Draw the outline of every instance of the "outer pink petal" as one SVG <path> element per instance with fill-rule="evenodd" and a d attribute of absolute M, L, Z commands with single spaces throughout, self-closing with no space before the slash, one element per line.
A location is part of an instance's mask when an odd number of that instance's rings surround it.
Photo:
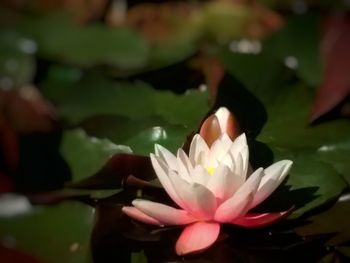
<path fill-rule="evenodd" d="M 204 222 L 198 222 L 193 224 L 186 227 L 181 234 L 176 244 L 176 253 L 179 255 L 183 255 L 187 254 L 201 251 L 209 247 L 217 240 L 220 230 L 220 224 L 216 223 Z"/>
<path fill-rule="evenodd" d="M 289 215 L 291 210 L 275 213 L 260 213 L 262 214 L 257 213 L 247 214 L 243 217 L 241 217 L 231 222 L 232 224 L 239 225 L 245 227 L 262 227 L 276 222 L 288 216 Z"/>
<path fill-rule="evenodd" d="M 185 211 L 178 209 L 159 203 L 146 200 L 137 199 L 132 202 L 135 207 L 145 214 L 155 219 L 164 225 L 180 225 L 192 223 L 198 220 Z"/>
<path fill-rule="evenodd" d="M 124 206 L 122 209 L 123 212 L 130 217 L 142 222 L 149 224 L 158 225 L 162 225 L 162 223 L 155 219 L 147 215 L 136 208 L 134 207 Z"/>

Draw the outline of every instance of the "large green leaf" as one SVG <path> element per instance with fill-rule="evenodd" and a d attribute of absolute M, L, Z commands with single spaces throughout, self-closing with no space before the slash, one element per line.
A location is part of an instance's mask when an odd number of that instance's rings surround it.
<path fill-rule="evenodd" d="M 95 174 L 105 163 L 113 154 L 118 153 L 130 153 L 132 152 L 130 148 L 126 146 L 122 145 L 116 145 L 107 139 L 99 139 L 95 137 L 89 137 L 84 131 L 80 129 L 68 131 L 64 132 L 63 140 L 61 146 L 61 152 L 65 159 L 68 163 L 70 167 L 72 174 L 73 180 L 76 181 L 91 175 Z"/>
<path fill-rule="evenodd" d="M 147 60 L 149 53 L 149 45 L 144 39 L 135 32 L 127 28 L 114 28 L 99 24 L 93 24 L 86 26 L 80 26 L 75 23 L 67 16 L 60 14 L 51 14 L 41 17 L 25 17 L 18 26 L 20 32 L 33 38 L 37 41 L 39 52 L 43 57 L 76 64 L 85 67 L 90 67 L 96 65 L 110 65 L 127 70 L 142 67 Z"/>
<path fill-rule="evenodd" d="M 147 155 L 154 150 L 154 143 L 160 143 L 175 151 L 185 140 L 187 135 L 198 128 L 200 121 L 208 110 L 207 99 L 207 93 L 194 90 L 189 91 L 183 95 L 176 95 L 169 91 L 157 91 L 145 83 L 139 82 L 116 82 L 91 74 L 80 77 L 76 75 L 74 69 L 53 68 L 49 73 L 49 77 L 43 84 L 44 88 L 43 93 L 57 104 L 61 116 L 72 125 L 79 125 L 85 128 L 89 134 L 103 138 L 107 137 L 117 144 L 129 145 L 135 153 Z"/>
<path fill-rule="evenodd" d="M 0 235 L 2 240 L 10 240 L 15 241 L 16 247 L 21 250 L 30 253 L 46 262 L 57 263 L 65 262 L 68 263 L 74 263 L 91 262 L 90 247 L 89 242 L 93 224 L 94 216 L 94 209 L 80 203 L 72 202 L 66 202 L 53 207 L 34 207 L 29 213 L 9 218 L 0 218 Z"/>
<path fill-rule="evenodd" d="M 310 14 L 293 16 L 289 17 L 285 26 L 278 32 L 265 42 L 264 46 L 265 52 L 269 53 L 287 65 L 294 67 L 296 66 L 297 75 L 307 83 L 313 86 L 317 86 L 320 84 L 322 75 L 322 69 L 320 61 L 320 54 L 319 50 L 320 46 L 320 15 Z"/>

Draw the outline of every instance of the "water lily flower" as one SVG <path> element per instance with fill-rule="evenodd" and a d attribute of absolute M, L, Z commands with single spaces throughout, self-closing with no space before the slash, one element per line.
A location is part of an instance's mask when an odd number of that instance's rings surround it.
<path fill-rule="evenodd" d="M 199 133 L 194 136 L 190 146 L 189 156 L 180 148 L 175 156 L 165 148 L 159 145 L 155 145 L 155 154 L 151 154 L 151 161 L 160 182 L 167 193 L 179 208 L 172 207 L 161 203 L 145 200 L 137 199 L 132 202 L 133 206 L 123 207 L 123 212 L 134 219 L 150 224 L 159 225 L 186 225 L 176 244 L 176 253 L 180 255 L 201 251 L 212 245 L 218 239 L 221 224 L 225 223 L 248 227 L 260 227 L 274 222 L 287 212 L 258 214 L 248 212 L 267 198 L 280 184 L 285 178 L 291 168 L 292 162 L 288 160 L 283 160 L 273 164 L 266 169 L 260 168 L 248 176 L 249 154 L 245 133 L 241 135 L 233 141 L 224 133 L 209 147 Z"/>

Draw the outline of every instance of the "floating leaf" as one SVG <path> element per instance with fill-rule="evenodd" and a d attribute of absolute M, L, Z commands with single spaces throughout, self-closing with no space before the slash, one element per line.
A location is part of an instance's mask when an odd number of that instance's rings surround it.
<path fill-rule="evenodd" d="M 322 71 L 319 48 L 320 38 L 320 19 L 319 15 L 308 13 L 310 14 L 305 15 L 291 16 L 287 21 L 286 26 L 270 37 L 264 44 L 263 49 L 272 56 L 284 63 L 288 67 L 290 67 L 296 70 L 298 76 L 308 84 L 314 87 L 318 86 L 321 81 L 322 75 Z"/>
<path fill-rule="evenodd" d="M 52 207 L 34 207 L 32 211 L 27 214 L 7 219 L 0 218 L 0 236 L 2 240 L 8 240 L 14 242 L 16 249 L 29 253 L 38 258 L 51 263 L 58 263 L 65 262 L 69 263 L 78 262 L 90 262 L 89 242 L 94 216 L 94 209 L 80 203 L 72 202 L 68 202 Z"/>
<path fill-rule="evenodd" d="M 148 43 L 135 32 L 127 28 L 114 28 L 95 23 L 83 27 L 76 24 L 67 16 L 60 14 L 50 14 L 40 17 L 25 17 L 18 26 L 19 31 L 23 34 L 31 37 L 37 42 L 39 55 L 44 57 L 75 64 L 84 67 L 89 67 L 97 65 L 110 65 L 115 66 L 121 69 L 135 69 L 143 66 L 147 60 L 149 49 Z"/>
<path fill-rule="evenodd" d="M 104 138 L 107 137 L 117 144 L 129 145 L 135 153 L 147 155 L 154 150 L 154 143 L 159 143 L 175 151 L 185 140 L 187 135 L 198 128 L 198 124 L 208 110 L 207 99 L 207 93 L 194 90 L 189 91 L 183 95 L 177 95 L 168 91 L 155 91 L 147 84 L 140 82 L 113 82 L 96 75 L 84 76 L 81 80 L 77 79 L 63 82 L 55 78 L 55 74 L 52 74 L 52 78 L 45 81 L 44 93 L 57 104 L 61 116 L 71 124 L 79 125 L 86 129 L 89 134 Z"/>
<path fill-rule="evenodd" d="M 65 159 L 68 163 L 72 172 L 73 181 L 77 181 L 83 178 L 87 177 L 96 173 L 113 154 L 118 153 L 130 153 L 132 152 L 130 148 L 126 146 L 122 145 L 117 145 L 113 143 L 107 139 L 100 139 L 93 137 L 89 137 L 84 131 L 80 129 L 75 129 L 77 130 L 66 131 L 63 137 L 61 148 L 61 152 Z"/>

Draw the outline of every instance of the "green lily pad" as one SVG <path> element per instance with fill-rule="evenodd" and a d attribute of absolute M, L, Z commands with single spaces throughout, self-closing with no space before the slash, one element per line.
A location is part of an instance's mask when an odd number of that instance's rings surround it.
<path fill-rule="evenodd" d="M 315 87 L 320 84 L 322 76 L 322 71 L 319 48 L 320 42 L 320 15 L 309 13 L 305 15 L 298 15 L 289 17 L 285 26 L 280 31 L 275 34 L 264 43 L 265 52 L 269 53 L 292 68 L 296 68 L 297 75 L 308 84 Z"/>
<path fill-rule="evenodd" d="M 34 207 L 29 213 L 11 218 L 0 218 L 0 235 L 2 240 L 8 240 L 15 243 L 16 248 L 25 252 L 31 253 L 36 257 L 45 261 L 45 262 L 58 263 L 64 262 L 73 263 L 91 262 L 91 257 L 89 249 L 89 241 L 94 219 L 94 209 L 88 206 L 75 202 L 66 202 L 53 207 Z"/>
<path fill-rule="evenodd" d="M 25 38 L 21 36 L 15 32 L 8 30 L 2 29 L 0 35 L 0 81 L 0 85 L 5 89 L 9 89 L 14 87 L 18 87 L 23 85 L 32 83 L 35 71 L 35 60 L 33 55 L 36 50 L 36 45 L 31 39 Z"/>
<path fill-rule="evenodd" d="M 131 149 L 127 146 L 121 145 L 117 145 L 113 143 L 107 139 L 99 139 L 95 137 L 91 137 L 87 135 L 84 131 L 80 129 L 72 130 L 64 132 L 63 140 L 61 146 L 61 152 L 65 159 L 68 163 L 72 172 L 73 181 L 77 181 L 88 176 L 92 175 L 98 171 L 113 154 L 118 153 L 132 153 Z"/>
<path fill-rule="evenodd" d="M 208 94 L 197 90 L 191 90 L 182 95 L 177 95 L 169 91 L 157 91 L 145 83 L 139 82 L 115 82 L 92 74 L 88 76 L 77 77 L 73 74 L 57 74 L 60 70 L 53 68 L 48 78 L 43 84 L 43 93 L 56 104 L 61 116 L 71 125 L 77 125 L 82 127 L 91 135 L 109 139 L 116 143 L 130 146 L 135 153 L 147 155 L 154 150 L 154 143 L 159 143 L 175 151 L 185 141 L 188 134 L 197 129 L 201 120 L 208 110 L 207 98 Z M 66 75 L 66 80 L 57 76 Z M 67 70 L 74 73 L 73 69 Z"/>
<path fill-rule="evenodd" d="M 115 28 L 96 23 L 85 26 L 80 26 L 64 14 L 47 14 L 49 15 L 38 17 L 25 17 L 20 23 L 17 28 L 23 34 L 35 39 L 38 45 L 38 53 L 45 58 L 49 58 L 78 65 L 84 67 L 90 67 L 96 65 L 111 65 L 123 69 L 135 69 L 143 66 L 147 60 L 149 52 L 149 45 L 144 39 L 131 29 L 127 28 Z"/>

